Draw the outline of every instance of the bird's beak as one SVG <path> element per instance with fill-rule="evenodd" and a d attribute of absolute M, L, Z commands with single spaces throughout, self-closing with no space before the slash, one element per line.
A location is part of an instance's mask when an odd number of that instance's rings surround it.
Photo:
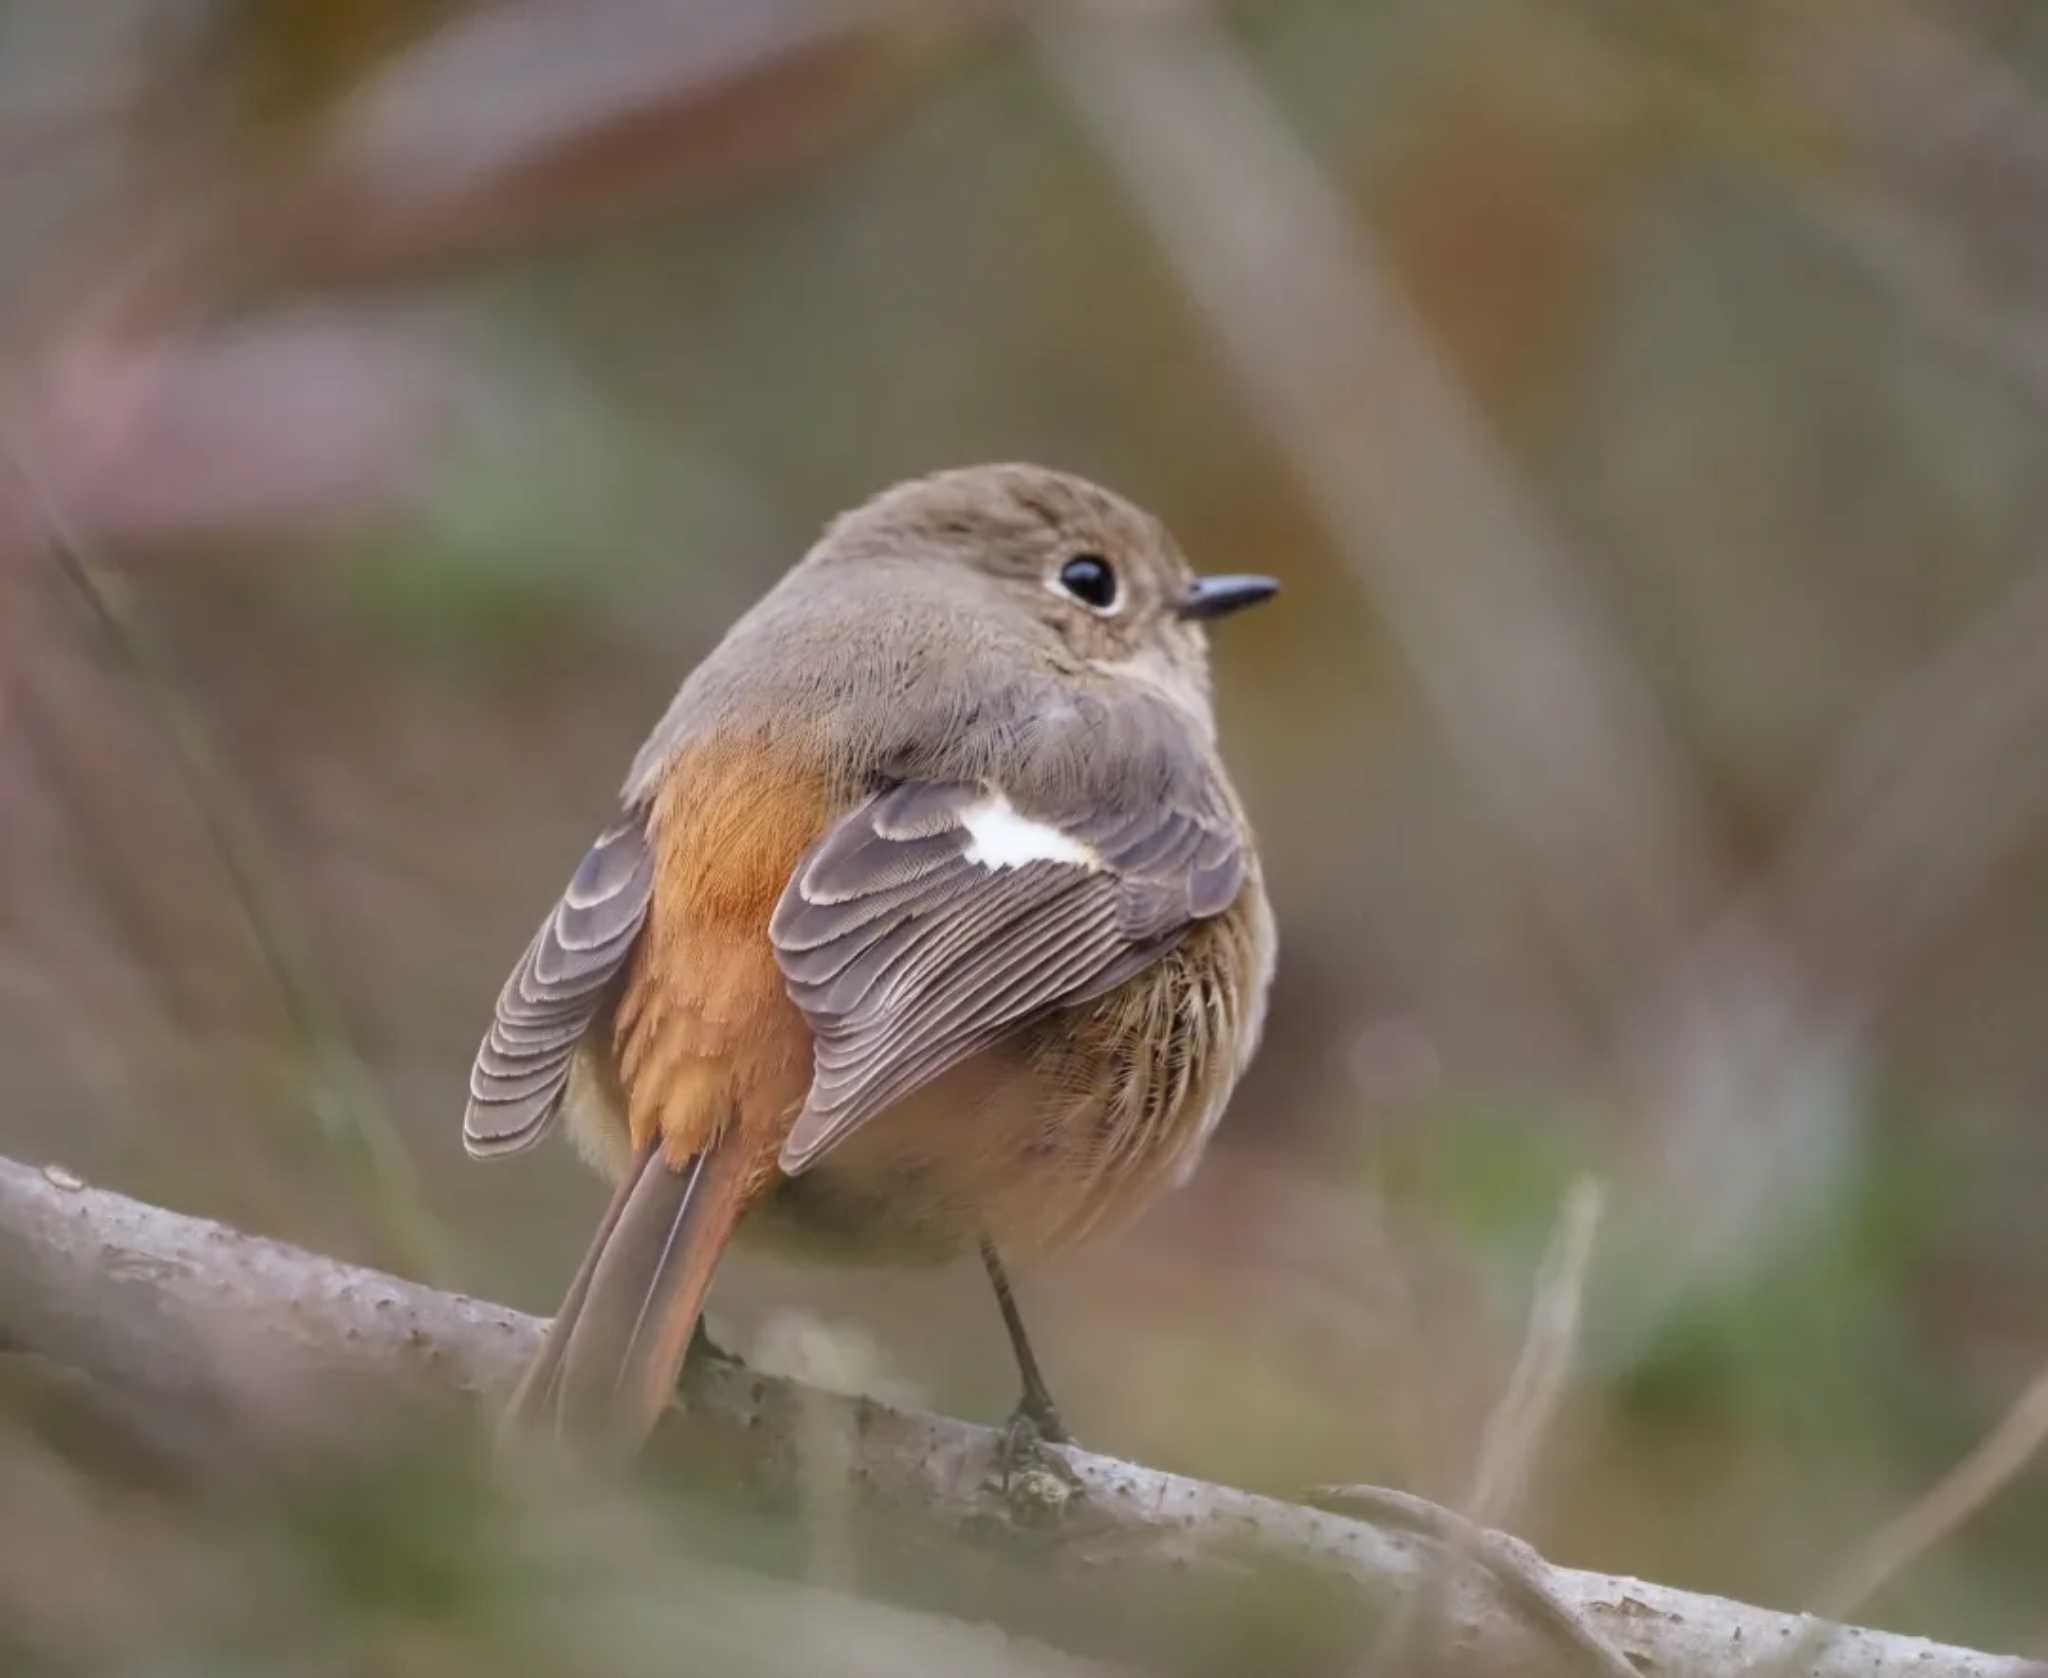
<path fill-rule="evenodd" d="M 1222 616 L 1265 601 L 1278 592 L 1280 584 L 1272 578 L 1253 575 L 1224 575 L 1197 578 L 1178 608 L 1178 615 L 1185 620 L 1206 620 Z"/>

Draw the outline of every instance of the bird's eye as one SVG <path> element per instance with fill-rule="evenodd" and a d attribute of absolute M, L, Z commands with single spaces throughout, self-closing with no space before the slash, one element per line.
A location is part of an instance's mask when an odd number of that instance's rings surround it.
<path fill-rule="evenodd" d="M 1068 558 L 1058 574 L 1059 583 L 1069 594 L 1096 611 L 1108 611 L 1116 601 L 1118 589 L 1116 574 L 1108 561 L 1099 554 L 1085 553 Z"/>

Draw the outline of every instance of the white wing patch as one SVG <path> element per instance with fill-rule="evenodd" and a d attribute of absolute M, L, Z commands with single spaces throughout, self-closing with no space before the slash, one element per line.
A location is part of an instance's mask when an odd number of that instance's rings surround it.
<path fill-rule="evenodd" d="M 962 809 L 960 819 L 972 840 L 963 854 L 966 861 L 993 871 L 1017 867 L 1039 860 L 1077 865 L 1095 872 L 1103 866 L 1102 857 L 1092 848 L 1051 825 L 1020 814 L 1000 790 L 990 789 L 986 797 Z"/>

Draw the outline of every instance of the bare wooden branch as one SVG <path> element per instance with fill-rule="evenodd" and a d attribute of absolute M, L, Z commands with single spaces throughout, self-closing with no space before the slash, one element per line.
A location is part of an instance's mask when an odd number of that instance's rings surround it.
<path fill-rule="evenodd" d="M 1450 1653 L 1432 1657 L 1432 1670 L 1530 1674 L 1581 1670 L 1567 1640 L 1491 1572 L 1463 1564 L 1437 1521 L 1406 1518 L 1400 1497 L 1373 1499 L 1373 1520 L 1352 1519 L 1076 1450 L 1063 1453 L 1074 1473 L 998 1475 L 993 1429 L 826 1394 L 733 1365 L 693 1365 L 679 1411 L 657 1436 L 654 1467 L 708 1468 L 769 1510 L 826 1494 L 842 1518 L 886 1520 L 922 1535 L 890 1563 L 871 1545 L 836 1545 L 820 1565 L 848 1575 L 830 1580 L 1010 1626 L 1080 1653 L 1141 1658 L 1250 1603 L 1328 1622 L 1328 1671 L 1366 1646 L 1375 1628 L 1424 1587 L 1442 1588 Z M 0 1340 L 126 1386 L 231 1407 L 239 1427 L 293 1431 L 343 1416 L 356 1440 L 376 1436 L 371 1416 L 466 1417 L 507 1387 L 542 1332 L 539 1320 L 481 1300 L 444 1293 L 88 1187 L 67 1173 L 0 1160 Z M 1804 1618 L 1633 1580 L 1554 1567 L 1515 1547 L 1547 1593 L 1644 1670 L 1665 1674 L 1737 1671 L 1802 1636 Z M 2048 1678 L 2040 1664 L 1849 1627 L 1825 1640 L 1802 1670 L 1816 1678 Z"/>

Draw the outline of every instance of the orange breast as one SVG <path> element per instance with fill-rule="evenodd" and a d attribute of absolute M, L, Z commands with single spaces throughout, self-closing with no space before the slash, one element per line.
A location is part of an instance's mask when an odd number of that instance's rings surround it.
<path fill-rule="evenodd" d="M 763 1184 L 770 1179 L 776 1151 L 809 1086 L 811 1034 L 788 997 L 767 936 L 770 917 L 801 854 L 819 836 L 830 812 L 831 792 L 821 772 L 749 742 L 698 748 L 681 755 L 663 781 L 650 815 L 657 876 L 650 910 L 616 1014 L 616 1062 L 634 1144 L 660 1136 L 672 1161 L 680 1163 L 736 1127 L 759 1158 Z"/>

